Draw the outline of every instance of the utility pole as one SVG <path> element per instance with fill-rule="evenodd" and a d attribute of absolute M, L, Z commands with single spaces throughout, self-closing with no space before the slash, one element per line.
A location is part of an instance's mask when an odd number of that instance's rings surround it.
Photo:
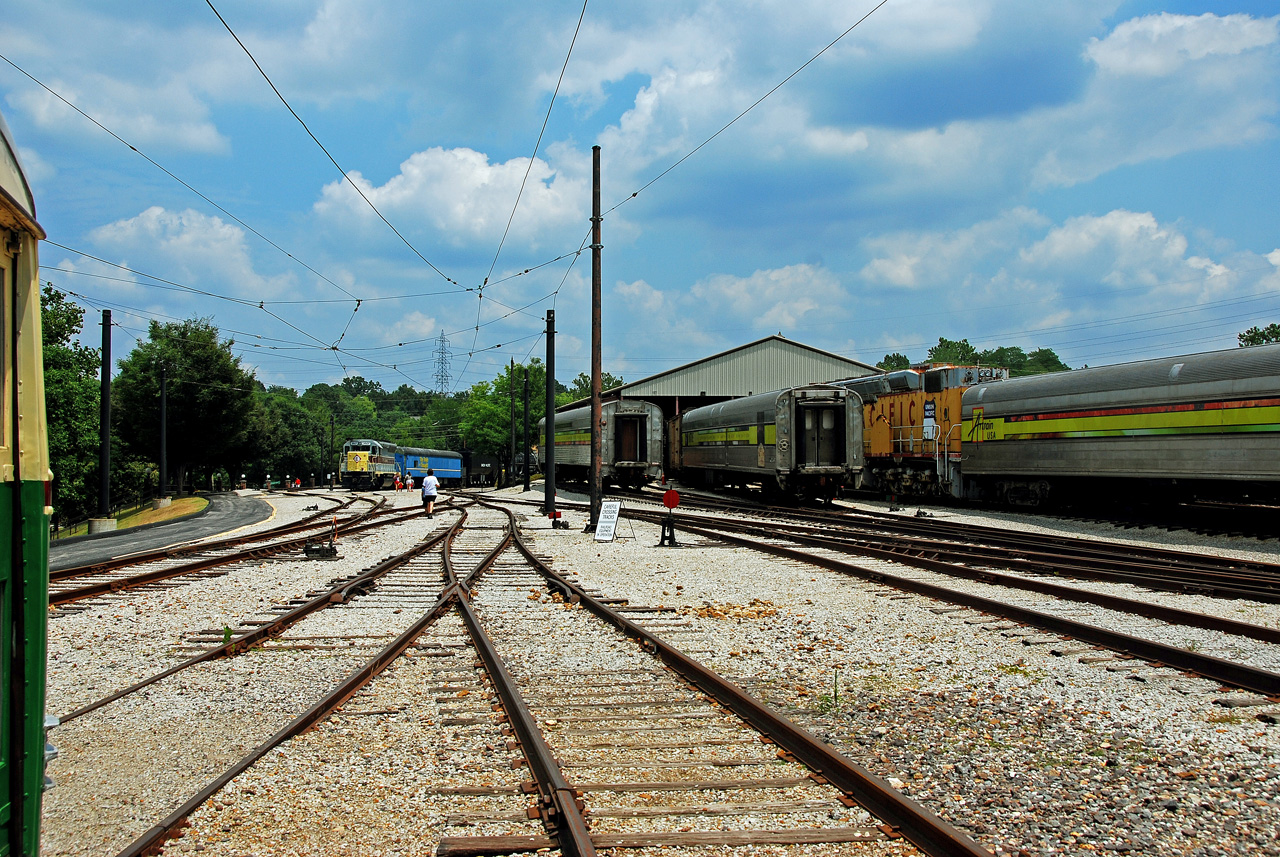
<path fill-rule="evenodd" d="M 594 532 L 598 522 L 602 499 L 602 419 L 601 312 L 601 252 L 602 248 L 601 233 L 600 146 L 593 146 L 592 239 L 591 377 L 591 404 L 590 519 L 585 531 Z"/>
<path fill-rule="evenodd" d="M 544 446 L 544 513 L 551 517 L 555 512 L 555 349 L 555 310 L 549 309 L 546 313 L 546 376 Z"/>
<path fill-rule="evenodd" d="M 100 483 L 98 517 L 103 518 L 110 516 L 110 465 L 111 377 L 111 310 L 102 310 L 102 358 L 100 388 Z"/>
<path fill-rule="evenodd" d="M 331 428 L 329 452 L 328 458 L 333 469 L 330 471 L 330 489 L 333 490 L 338 468 L 338 463 L 335 458 L 335 427 L 336 423 L 335 416 L 331 413 Z"/>
<path fill-rule="evenodd" d="M 167 368 L 162 364 L 160 368 L 160 434 L 159 457 L 159 476 L 160 500 L 167 498 Z"/>
<path fill-rule="evenodd" d="M 512 485 L 515 481 L 516 431 L 515 420 L 515 408 L 516 398 L 514 378 L 514 358 L 511 358 L 509 368 L 509 377 L 508 381 L 509 387 L 510 411 L 510 453 L 507 477 L 507 486 Z"/>
<path fill-rule="evenodd" d="M 526 366 L 524 373 L 523 402 L 524 407 L 523 422 L 523 439 L 522 450 L 525 460 L 523 479 L 523 489 L 526 493 L 530 491 L 531 469 L 529 461 L 530 438 L 529 434 L 530 412 L 530 398 L 529 371 Z"/>

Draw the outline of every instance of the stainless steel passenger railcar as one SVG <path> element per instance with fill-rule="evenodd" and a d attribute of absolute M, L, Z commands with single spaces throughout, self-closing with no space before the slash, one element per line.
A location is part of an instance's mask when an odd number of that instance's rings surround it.
<path fill-rule="evenodd" d="M 1170 491 L 1199 495 L 1274 497 L 1280 492 L 1280 348 L 1278 344 L 1158 359 L 977 385 L 966 390 L 962 399 L 962 477 L 958 493 L 969 499 L 1035 504 L 1064 495 L 1068 498 L 1107 492 L 1109 483 L 1120 489 L 1166 493 Z"/>
<path fill-rule="evenodd" d="M 661 459 L 663 422 L 661 409 L 651 402 L 624 399 L 602 403 L 601 417 L 604 424 L 602 434 L 602 480 L 607 483 L 638 485 L 659 478 L 662 471 Z M 591 456 L 590 437 L 591 408 L 585 407 L 555 414 L 555 465 L 558 478 L 575 479 L 589 478 Z M 539 463 L 545 467 L 546 459 L 545 448 L 539 447 Z M 545 436 L 545 419 L 539 421 L 538 437 Z"/>
<path fill-rule="evenodd" d="M 690 410 L 673 420 L 669 429 L 669 460 L 686 482 L 699 479 L 711 487 L 760 483 L 765 491 L 830 498 L 843 486 L 856 486 L 864 465 L 862 400 L 855 392 L 833 385 L 813 385 L 754 395 Z"/>

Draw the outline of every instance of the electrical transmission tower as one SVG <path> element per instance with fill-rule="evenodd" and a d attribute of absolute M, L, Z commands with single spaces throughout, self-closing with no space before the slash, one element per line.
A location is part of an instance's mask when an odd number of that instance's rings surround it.
<path fill-rule="evenodd" d="M 436 361 L 435 379 L 437 391 L 442 395 L 448 392 L 450 379 L 449 354 L 449 342 L 442 328 L 441 334 L 437 340 L 437 346 L 435 351 Z"/>

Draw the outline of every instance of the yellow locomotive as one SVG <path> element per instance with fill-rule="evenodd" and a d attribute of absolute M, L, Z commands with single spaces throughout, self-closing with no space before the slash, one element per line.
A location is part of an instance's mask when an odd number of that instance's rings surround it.
<path fill-rule="evenodd" d="M 921 364 L 905 370 L 839 382 L 843 386 L 858 393 L 863 400 L 863 448 L 865 465 L 860 487 L 897 496 L 950 496 L 961 454 L 961 399 L 964 391 L 975 384 L 1007 379 L 1009 370 L 995 367 L 958 366 L 950 364 Z"/>

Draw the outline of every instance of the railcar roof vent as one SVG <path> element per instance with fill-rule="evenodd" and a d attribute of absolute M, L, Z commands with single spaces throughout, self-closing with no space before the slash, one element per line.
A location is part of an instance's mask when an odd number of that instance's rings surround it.
<path fill-rule="evenodd" d="M 1177 381 L 1180 374 L 1185 364 L 1183 363 L 1176 363 L 1171 368 L 1169 372 L 1169 379 L 1172 381 Z"/>

